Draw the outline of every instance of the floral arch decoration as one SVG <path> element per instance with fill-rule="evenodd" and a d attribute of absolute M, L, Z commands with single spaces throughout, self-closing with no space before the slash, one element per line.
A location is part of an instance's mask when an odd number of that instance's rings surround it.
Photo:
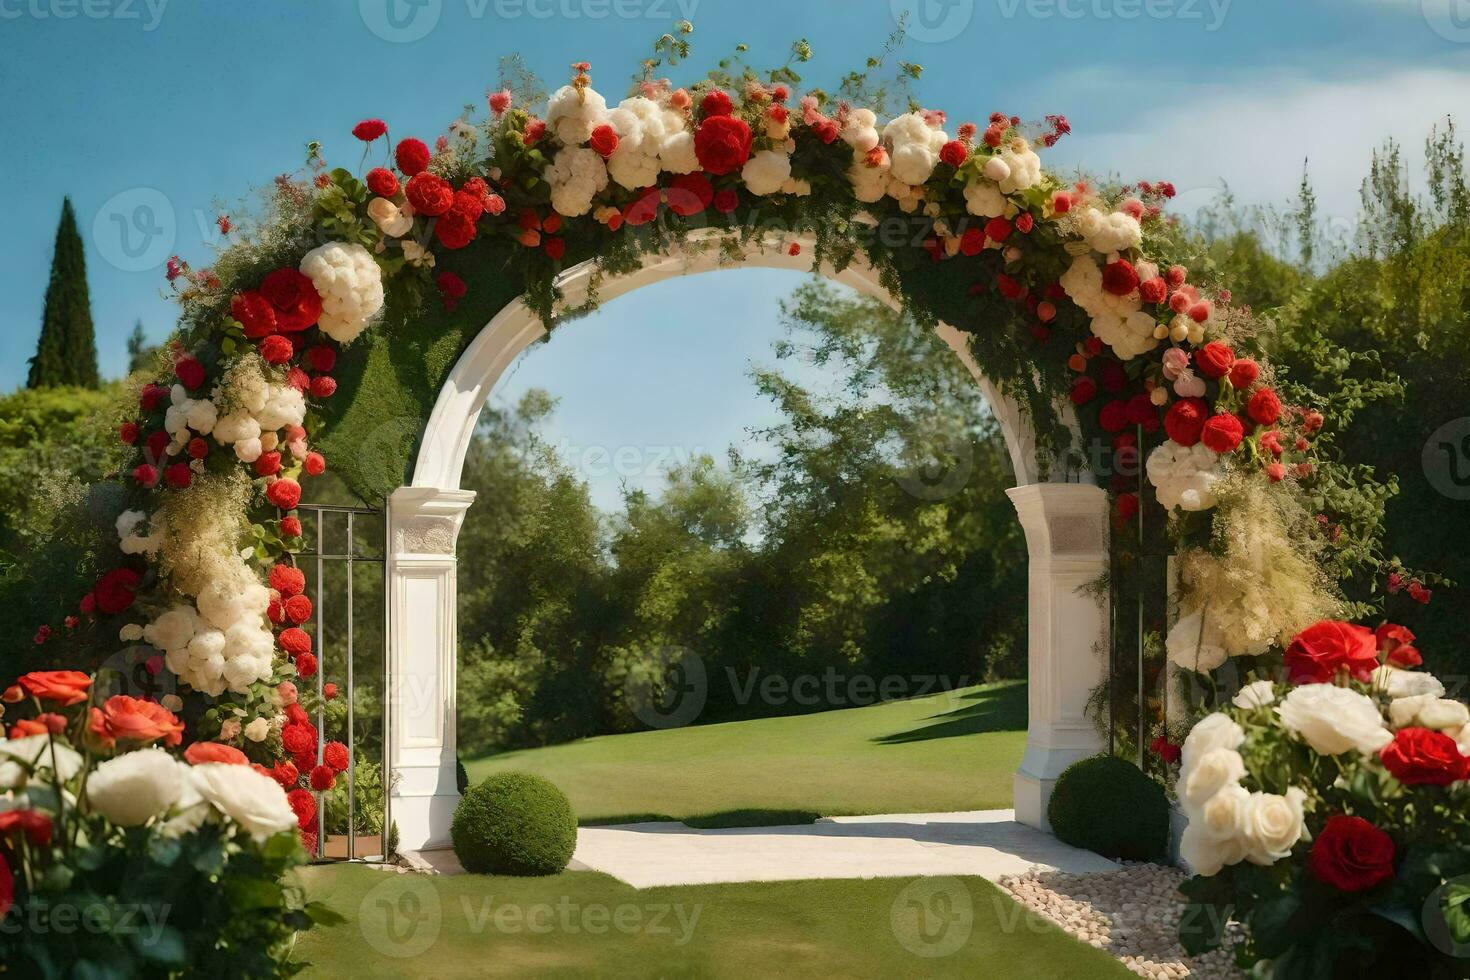
<path fill-rule="evenodd" d="M 1170 658 L 1198 673 L 1276 649 L 1313 620 L 1347 612 L 1318 520 L 1332 463 L 1318 451 L 1325 417 L 1291 397 L 1261 357 L 1250 313 L 1193 279 L 1188 238 L 1162 211 L 1174 188 L 1165 182 L 1120 187 L 1062 178 L 1043 169 L 1038 153 L 1070 132 L 1062 116 L 1032 126 L 1005 114 L 952 127 L 943 112 L 911 108 L 880 121 L 875 108 L 815 91 L 799 95 L 793 70 L 718 72 L 686 88 L 653 77 L 655 62 L 620 102 L 598 93 L 585 62 L 542 105 L 503 88 L 490 94 L 484 122 L 458 119 L 432 147 L 369 118 L 351 129 L 364 148 L 363 175 L 329 167 L 313 143 L 305 178 L 277 178 L 264 219 L 249 229 L 218 219 L 231 243 L 206 270 L 172 260 L 167 271 L 184 309 L 163 373 L 142 387 L 120 430 L 135 454 L 123 478 L 129 502 L 116 519 L 117 543 L 70 633 L 93 649 L 142 644 L 190 691 L 190 738 L 231 743 L 295 792 L 322 763 L 319 734 L 282 686 L 317 674 L 299 552 L 302 483 L 331 469 L 363 498 L 393 497 L 392 601 L 396 610 L 437 609 L 433 638 L 397 617 L 389 668 L 427 664 L 430 707 L 398 707 L 411 687 L 393 690 L 395 807 L 406 847 L 442 839 L 453 802 L 453 537 L 469 496 L 430 475 L 434 439 L 463 437 L 425 423 L 435 402 L 482 398 L 486 371 L 450 373 L 486 322 L 516 303 L 548 325 L 592 306 L 603 285 L 647 267 L 649 256 L 744 257 L 764 251 L 843 275 L 856 268 L 925 324 L 946 324 L 989 381 L 998 410 L 1024 420 L 1035 485 L 1014 492 L 1031 551 L 1032 732 L 1016 791 L 1022 818 L 1042 825 L 1048 781 L 1099 743 L 1082 709 L 1102 675 L 1095 652 L 1108 617 L 1084 589 L 1134 537 L 1105 530 L 1133 526 L 1145 506 L 1171 511 L 1172 546 L 1183 556 Z M 416 440 L 420 477 L 403 486 Z"/>

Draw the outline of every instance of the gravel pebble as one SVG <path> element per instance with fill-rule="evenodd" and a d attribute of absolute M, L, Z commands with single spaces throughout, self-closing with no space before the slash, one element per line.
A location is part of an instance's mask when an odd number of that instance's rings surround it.
<path fill-rule="evenodd" d="M 997 883 L 1025 907 L 1049 919 L 1074 937 L 1109 952 L 1137 975 L 1160 980 L 1190 977 L 1208 980 L 1235 980 L 1241 976 L 1227 947 L 1195 958 L 1186 955 L 1176 935 L 1185 904 L 1177 889 L 1187 876 L 1178 869 L 1150 863 L 1123 862 L 1119 872 L 1080 875 L 1034 869 L 1022 875 L 1004 877 Z M 1238 926 L 1231 926 L 1226 936 L 1238 938 Z"/>

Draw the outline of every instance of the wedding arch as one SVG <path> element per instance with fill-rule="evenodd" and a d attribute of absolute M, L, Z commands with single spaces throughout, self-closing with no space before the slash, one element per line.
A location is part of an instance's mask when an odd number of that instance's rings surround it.
<path fill-rule="evenodd" d="M 812 270 L 905 309 L 920 326 L 935 329 L 970 368 L 1001 424 L 1017 477 L 1012 496 L 1029 546 L 1029 737 L 1014 789 L 1018 819 L 1043 827 L 1050 785 L 1065 766 L 1102 746 L 1087 705 L 1105 677 L 1109 619 L 1104 578 L 1129 569 L 1144 508 L 1171 514 L 1172 546 L 1185 553 L 1167 651 L 1175 665 L 1206 675 L 1230 658 L 1256 656 L 1338 605 L 1327 572 L 1306 540 L 1320 525 L 1282 517 L 1306 509 L 1325 465 L 1316 448 L 1324 418 L 1306 406 L 1284 405 L 1269 364 L 1245 355 L 1255 336 L 1249 313 L 1189 272 L 1192 245 L 1163 211 L 1173 186 L 1148 180 L 1125 186 L 1059 178 L 1043 169 L 1038 154 L 1071 131 L 1062 116 L 1031 124 L 1001 113 L 953 128 L 943 112 L 907 106 L 880 123 L 881 100 L 858 74 L 839 93 L 799 92 L 792 65 L 765 73 L 728 65 L 685 87 L 656 76 L 657 58 L 619 102 L 598 94 L 585 61 L 548 99 L 502 88 L 489 94 L 485 119 L 459 118 L 434 143 L 390 139 L 380 119 L 356 124 L 365 173 L 328 168 L 319 144 L 310 145 L 304 175 L 277 178 L 258 223 L 218 219 L 229 244 L 209 267 L 168 264 L 184 313 L 164 372 L 142 387 L 120 433 L 136 454 L 128 466 L 116 547 L 80 610 L 88 643 L 132 645 L 179 679 L 190 738 L 234 745 L 288 788 L 310 845 L 312 800 L 352 758 L 325 748 L 325 700 L 300 554 L 302 482 L 331 470 L 359 496 L 389 500 L 388 780 L 402 848 L 444 844 L 455 801 L 455 538 L 472 496 L 458 482 L 478 411 L 506 364 L 548 329 L 610 297 L 671 276 L 742 264 Z M 1271 602 L 1230 561 L 1243 540 L 1251 562 L 1270 561 Z M 1140 700 L 1137 739 L 1167 730 Z M 1221 539 L 1215 525 L 1252 533 Z"/>

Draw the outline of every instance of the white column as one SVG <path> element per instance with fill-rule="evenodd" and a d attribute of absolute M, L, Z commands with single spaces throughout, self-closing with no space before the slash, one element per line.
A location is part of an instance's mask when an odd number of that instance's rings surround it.
<path fill-rule="evenodd" d="M 459 799 L 456 784 L 456 539 L 465 513 L 476 495 L 470 491 L 410 487 L 397 489 L 389 498 L 390 546 L 387 565 L 390 618 L 388 665 L 389 756 L 392 773 L 390 816 L 398 829 L 400 850 L 417 850 L 449 845 L 449 827 Z"/>
<path fill-rule="evenodd" d="M 1041 483 L 1008 490 L 1023 527 L 1029 551 L 1028 732 L 1025 754 L 1014 782 L 1014 808 L 1019 822 L 1049 831 L 1045 810 L 1056 779 L 1069 764 L 1101 751 L 1102 740 L 1085 710 L 1093 690 L 1107 679 L 1108 600 L 1096 590 L 1109 565 L 1108 500 L 1100 487 L 1085 484 Z"/>

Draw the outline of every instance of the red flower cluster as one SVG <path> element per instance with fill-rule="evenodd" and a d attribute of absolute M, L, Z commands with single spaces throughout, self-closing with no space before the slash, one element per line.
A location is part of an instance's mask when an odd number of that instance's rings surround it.
<path fill-rule="evenodd" d="M 1363 627 L 1341 621 L 1325 620 L 1306 628 L 1294 638 L 1285 653 L 1285 663 L 1291 683 L 1330 683 L 1341 670 L 1361 681 L 1368 681 L 1378 664 L 1378 643 L 1374 633 Z"/>

